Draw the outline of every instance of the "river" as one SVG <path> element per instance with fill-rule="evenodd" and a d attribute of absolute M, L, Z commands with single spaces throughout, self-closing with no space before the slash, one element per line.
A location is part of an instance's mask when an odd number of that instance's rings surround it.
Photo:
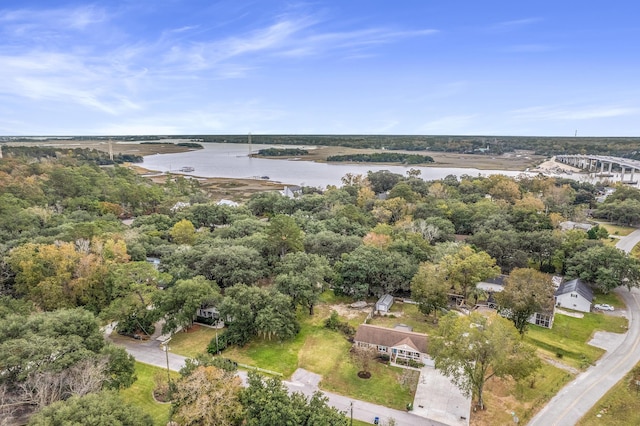
<path fill-rule="evenodd" d="M 247 178 L 266 177 L 272 181 L 293 185 L 310 186 L 324 188 L 328 185 L 341 185 L 341 178 L 348 173 L 365 175 L 369 171 L 389 170 L 394 173 L 405 175 L 408 170 L 412 168 L 421 170 L 421 178 L 428 180 L 438 180 L 450 175 L 460 176 L 465 175 L 475 176 L 482 175 L 501 174 L 509 176 L 516 176 L 522 173 L 518 171 L 490 170 L 483 170 L 472 168 L 453 168 L 385 165 L 373 164 L 335 163 L 330 164 L 298 160 L 253 158 L 249 156 L 249 144 L 239 144 L 209 143 L 203 145 L 205 149 L 171 154 L 158 154 L 145 156 L 141 166 L 148 169 L 164 172 L 170 171 L 179 173 L 182 167 L 194 167 L 194 171 L 188 173 L 196 176 L 203 177 Z M 260 149 L 281 146 L 267 145 L 260 145 Z"/>

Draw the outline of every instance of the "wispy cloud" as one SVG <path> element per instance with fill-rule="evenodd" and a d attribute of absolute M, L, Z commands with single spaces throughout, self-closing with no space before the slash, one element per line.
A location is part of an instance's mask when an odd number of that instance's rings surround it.
<path fill-rule="evenodd" d="M 531 17 L 527 18 L 519 19 L 504 21 L 488 26 L 489 30 L 503 32 L 510 31 L 514 30 L 540 22 L 543 19 L 536 17 Z"/>

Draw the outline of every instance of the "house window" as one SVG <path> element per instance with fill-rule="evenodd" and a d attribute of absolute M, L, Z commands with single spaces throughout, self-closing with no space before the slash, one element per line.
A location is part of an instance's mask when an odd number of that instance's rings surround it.
<path fill-rule="evenodd" d="M 550 328 L 550 322 L 551 318 L 550 315 L 545 315 L 538 313 L 536 313 L 535 320 L 535 324 L 543 327 Z"/>
<path fill-rule="evenodd" d="M 377 347 L 378 351 L 382 353 L 386 353 L 387 352 L 387 348 L 386 346 L 378 345 Z"/>

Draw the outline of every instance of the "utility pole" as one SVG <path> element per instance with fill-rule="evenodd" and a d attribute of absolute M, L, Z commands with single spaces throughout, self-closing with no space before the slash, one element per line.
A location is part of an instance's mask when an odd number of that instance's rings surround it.
<path fill-rule="evenodd" d="M 171 385 L 170 370 L 168 353 L 169 347 L 168 345 L 172 337 L 169 337 L 163 344 L 166 357 L 167 374 L 168 378 L 168 384 L 169 390 L 171 389 Z"/>
<path fill-rule="evenodd" d="M 350 404 L 351 419 L 350 420 L 350 426 L 353 426 L 353 401 L 351 401 Z"/>

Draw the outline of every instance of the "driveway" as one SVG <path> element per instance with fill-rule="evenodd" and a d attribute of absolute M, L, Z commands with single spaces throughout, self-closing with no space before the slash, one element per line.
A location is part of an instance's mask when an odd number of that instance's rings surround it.
<path fill-rule="evenodd" d="M 468 426 L 469 422 L 471 406 L 471 399 L 464 396 L 458 388 L 452 383 L 450 379 L 443 375 L 432 366 L 426 366 L 421 369 L 419 381 L 414 400 L 413 413 L 422 417 L 439 421 L 447 425 Z"/>
<path fill-rule="evenodd" d="M 346 413 L 349 418 L 353 412 L 353 418 L 362 421 L 372 423 L 375 417 L 379 417 L 383 421 L 394 418 L 396 426 L 445 426 L 459 423 L 444 423 L 419 416 L 411 412 L 401 411 L 328 392 L 321 391 L 328 399 L 328 404 Z M 152 339 L 145 341 L 139 341 L 113 334 L 109 337 L 115 343 L 124 347 L 138 361 L 155 366 L 166 369 L 168 360 L 170 370 L 177 371 L 185 365 L 185 357 L 171 353 L 166 353 L 158 340 Z M 322 377 L 302 369 L 297 369 L 289 381 L 282 381 L 290 392 L 300 392 L 307 396 L 311 396 L 315 392 L 319 390 L 318 385 Z M 247 380 L 247 372 L 239 369 L 238 374 L 246 386 Z"/>

